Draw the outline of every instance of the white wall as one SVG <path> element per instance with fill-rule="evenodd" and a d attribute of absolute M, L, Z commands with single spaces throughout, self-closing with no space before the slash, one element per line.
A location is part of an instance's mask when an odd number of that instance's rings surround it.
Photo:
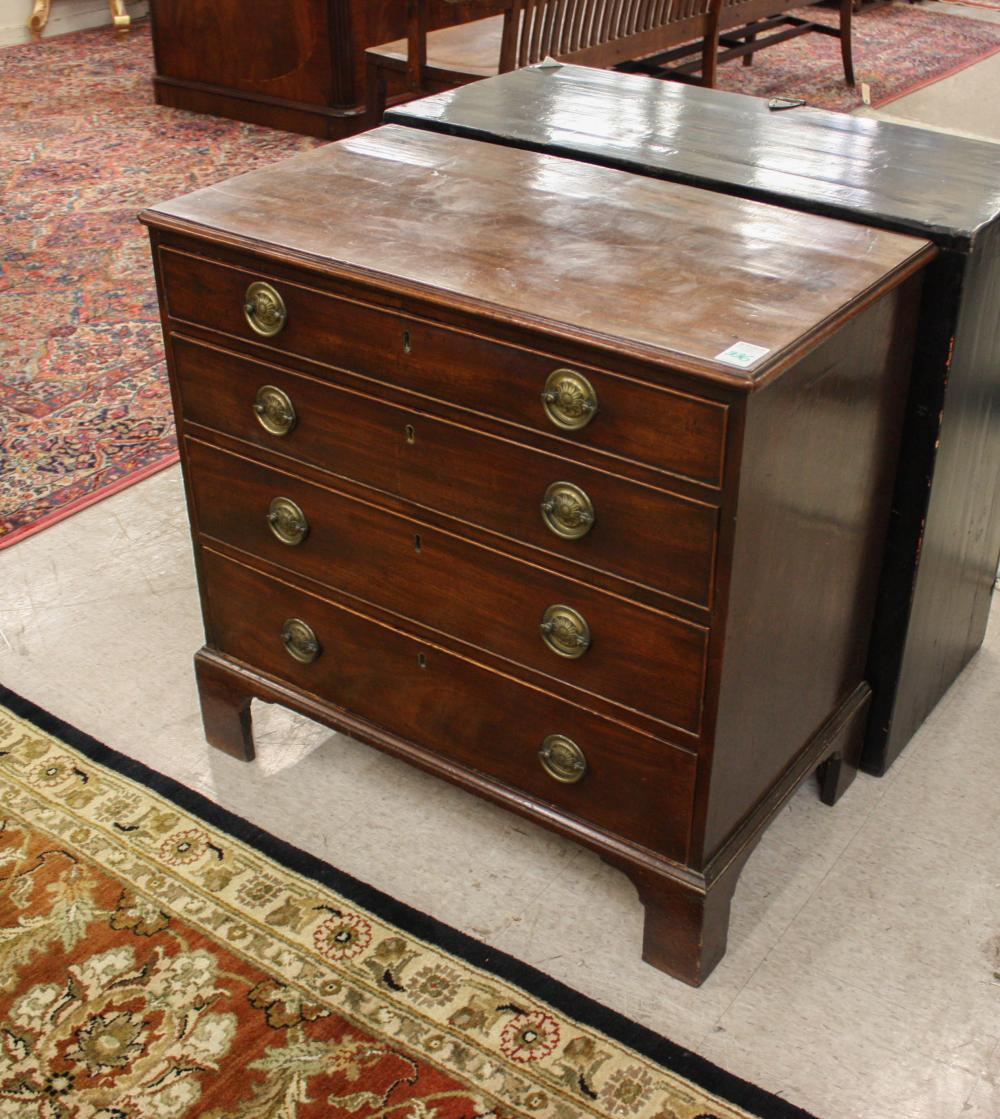
<path fill-rule="evenodd" d="M 66 32 L 108 24 L 112 21 L 108 0 L 52 0 L 49 22 L 42 36 L 43 39 Z M 26 26 L 33 9 L 32 0 L 0 0 L 0 46 L 31 41 L 33 37 Z M 133 19 L 146 15 L 148 8 L 145 0 L 127 0 L 127 10 Z"/>

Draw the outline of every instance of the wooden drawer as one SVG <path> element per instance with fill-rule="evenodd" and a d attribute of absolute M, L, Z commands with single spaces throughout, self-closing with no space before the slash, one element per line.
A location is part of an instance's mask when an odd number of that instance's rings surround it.
<path fill-rule="evenodd" d="M 325 598 L 317 597 L 202 549 L 202 569 L 210 619 L 210 640 L 219 650 L 447 758 L 481 772 L 564 811 L 677 859 L 685 858 L 694 780 L 695 756 L 659 740 L 632 733 L 614 723 L 381 624 Z M 559 784 L 543 770 L 537 754 L 545 739 L 554 734 L 569 736 L 585 753 L 589 770 L 577 784 Z M 288 618 L 300 618 L 313 628 L 322 650 L 313 664 L 299 664 L 286 652 L 279 634 Z"/>
<path fill-rule="evenodd" d="M 708 636 L 705 628 L 629 602 L 356 499 L 193 440 L 186 441 L 197 524 L 201 533 L 549 676 L 579 692 L 570 697 L 584 703 L 587 691 L 697 735 L 700 727 Z M 546 646 L 539 628 L 547 607 L 566 604 L 583 616 L 590 629 L 591 646 L 573 660 Z M 282 543 L 268 525 L 267 515 L 275 498 L 290 498 L 305 515 L 309 531 L 300 543 Z"/>
<path fill-rule="evenodd" d="M 278 354 L 293 354 L 356 372 L 413 392 L 540 431 L 564 443 L 576 443 L 620 459 L 634 461 L 715 487 L 721 485 L 727 409 L 724 404 L 653 386 L 534 351 L 502 344 L 272 278 L 288 309 L 287 324 L 278 336 L 265 340 L 253 333 L 242 312 L 248 284 L 266 276 L 259 271 L 244 271 L 163 248 L 160 255 L 168 312 L 175 318 L 219 330 L 271 348 Z M 571 432 L 558 427 L 547 414 L 540 397 L 551 372 L 567 366 L 587 377 L 596 393 L 597 411 L 587 426 Z"/>
<path fill-rule="evenodd" d="M 232 435 L 405 500 L 597 570 L 605 571 L 705 607 L 712 594 L 717 508 L 575 464 L 567 464 L 560 458 L 350 390 L 172 335 L 173 362 L 185 419 Z M 545 525 L 539 510 L 549 484 L 566 481 L 580 487 L 593 502 L 596 518 L 590 531 L 580 539 L 563 539 Z M 298 420 L 288 435 L 272 436 L 258 421 L 252 406 L 260 386 L 275 386 L 291 398 Z"/>

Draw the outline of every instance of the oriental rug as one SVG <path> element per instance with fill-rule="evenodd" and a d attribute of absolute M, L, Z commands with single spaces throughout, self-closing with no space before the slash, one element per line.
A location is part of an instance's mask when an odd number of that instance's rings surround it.
<path fill-rule="evenodd" d="M 724 1072 L 498 951 L 458 933 L 256 829 L 194 793 L 99 744 L 0 687 L 0 1115 L 21 1119 L 321 1119 L 809 1119 L 805 1112 Z"/>
<path fill-rule="evenodd" d="M 772 46 L 754 55 L 752 66 L 745 67 L 738 58 L 719 67 L 717 85 L 720 89 L 768 98 L 777 96 L 803 99 L 812 107 L 849 113 L 862 105 L 861 81 L 871 87 L 871 104 L 877 108 L 960 71 L 1000 51 L 1000 25 L 978 19 L 940 13 L 925 6 L 886 5 L 856 13 L 853 22 L 854 66 L 858 84 L 853 88 L 845 84 L 838 39 L 814 33 Z M 836 25 L 837 13 L 825 8 L 810 7 L 794 13 L 810 20 Z"/>
<path fill-rule="evenodd" d="M 176 446 L 148 240 L 135 218 L 141 208 L 313 146 L 318 141 L 225 120 L 155 106 L 151 81 L 153 69 L 148 21 L 123 36 L 103 27 L 0 50 L 0 428 L 0 548 L 176 461 Z"/>

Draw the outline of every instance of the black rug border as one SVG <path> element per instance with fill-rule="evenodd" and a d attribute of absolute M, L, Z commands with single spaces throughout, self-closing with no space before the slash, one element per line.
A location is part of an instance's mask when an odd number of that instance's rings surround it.
<path fill-rule="evenodd" d="M 91 759 L 163 795 L 181 807 L 293 871 L 331 889 L 412 936 L 430 942 L 470 964 L 522 988 L 578 1022 L 603 1033 L 667 1069 L 763 1119 L 817 1119 L 811 1113 L 716 1066 L 709 1061 L 531 966 L 447 925 L 274 836 L 173 779 L 109 747 L 0 683 L 0 704 Z M 697 1119 L 716 1119 L 709 1114 Z"/>

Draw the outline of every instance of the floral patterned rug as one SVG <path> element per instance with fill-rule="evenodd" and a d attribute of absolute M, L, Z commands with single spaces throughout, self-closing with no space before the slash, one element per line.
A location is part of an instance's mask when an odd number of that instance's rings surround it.
<path fill-rule="evenodd" d="M 838 39 L 813 33 L 768 48 L 754 55 L 752 67 L 744 67 L 740 58 L 723 64 L 718 71 L 717 88 L 757 96 L 802 98 L 812 107 L 849 113 L 862 105 L 861 81 L 870 85 L 872 105 L 877 108 L 959 71 L 1000 51 L 1000 25 L 983 20 L 936 12 L 932 4 L 885 5 L 860 11 L 853 18 L 853 56 L 857 84 L 853 89 L 845 84 Z M 836 25 L 837 13 L 827 8 L 810 7 L 794 13 L 813 21 Z"/>
<path fill-rule="evenodd" d="M 476 1119 L 809 1119 L 795 1106 L 735 1078 L 524 965 L 424 916 L 267 835 L 182 787 L 90 739 L 0 687 L 0 1115 L 20 1119 Z"/>
<path fill-rule="evenodd" d="M 162 108 L 153 102 L 149 22 L 139 22 L 127 36 L 103 27 L 0 50 L 0 299 L 5 309 L 0 317 L 0 548 L 176 461 L 176 446 L 148 242 L 135 216 L 144 207 L 315 145 L 317 141 L 235 122 Z"/>

